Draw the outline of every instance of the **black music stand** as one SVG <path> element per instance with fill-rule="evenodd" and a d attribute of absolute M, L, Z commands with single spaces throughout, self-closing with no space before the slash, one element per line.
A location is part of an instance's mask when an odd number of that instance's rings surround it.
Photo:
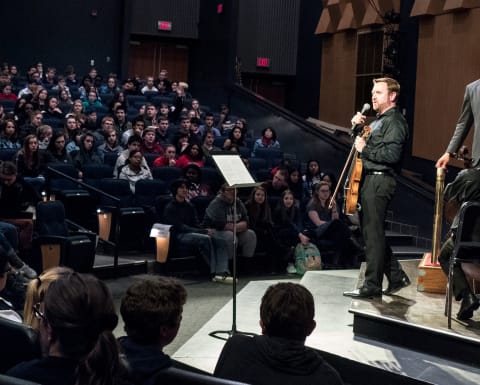
<path fill-rule="evenodd" d="M 237 218 L 237 188 L 248 187 L 252 187 L 260 185 L 262 183 L 256 183 L 244 164 L 239 155 L 228 155 L 212 155 L 214 162 L 230 188 L 234 188 L 234 218 Z M 255 333 L 242 332 L 237 330 L 236 321 L 236 306 L 237 284 L 237 243 L 236 222 L 233 223 L 233 246 L 232 274 L 233 278 L 232 289 L 232 326 L 230 330 L 218 330 L 210 332 L 209 336 L 219 339 L 226 340 L 236 334 L 255 335 Z M 227 334 L 225 338 L 218 335 Z"/>

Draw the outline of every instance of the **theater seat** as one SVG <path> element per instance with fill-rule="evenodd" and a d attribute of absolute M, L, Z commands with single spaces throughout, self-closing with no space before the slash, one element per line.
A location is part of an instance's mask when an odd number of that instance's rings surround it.
<path fill-rule="evenodd" d="M 0 317 L 0 358 L 0 373 L 4 373 L 9 369 L 19 363 L 24 361 L 28 361 L 36 358 L 40 358 L 41 353 L 38 341 L 38 335 L 36 331 L 29 326 Z M 4 383 L 8 384 L 10 382 L 2 382 L 0 379 L 0 384 Z"/>

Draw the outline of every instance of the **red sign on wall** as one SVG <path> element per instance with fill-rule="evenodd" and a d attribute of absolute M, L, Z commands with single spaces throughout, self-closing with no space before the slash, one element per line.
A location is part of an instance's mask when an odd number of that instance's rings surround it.
<path fill-rule="evenodd" d="M 268 68 L 270 67 L 270 59 L 265 57 L 257 57 L 257 64 L 256 62 L 257 67 Z"/>
<path fill-rule="evenodd" d="M 158 21 L 158 30 L 165 31 L 171 31 L 172 29 L 172 22 L 168 21 Z"/>

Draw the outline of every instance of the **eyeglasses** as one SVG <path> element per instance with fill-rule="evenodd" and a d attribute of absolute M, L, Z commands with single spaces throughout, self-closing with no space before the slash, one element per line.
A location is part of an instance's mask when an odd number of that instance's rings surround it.
<path fill-rule="evenodd" d="M 39 320 L 46 320 L 46 317 L 44 313 L 40 309 L 41 304 L 39 303 L 35 303 L 37 304 L 34 304 L 32 308 L 33 308 L 33 312 L 36 319 L 37 318 Z"/>

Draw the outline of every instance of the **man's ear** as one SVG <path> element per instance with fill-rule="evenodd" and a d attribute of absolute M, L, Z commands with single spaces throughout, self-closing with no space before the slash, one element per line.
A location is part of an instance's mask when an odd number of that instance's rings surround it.
<path fill-rule="evenodd" d="M 316 321 L 314 320 L 312 320 L 312 322 L 307 332 L 307 336 L 309 336 L 313 331 L 316 327 Z"/>

